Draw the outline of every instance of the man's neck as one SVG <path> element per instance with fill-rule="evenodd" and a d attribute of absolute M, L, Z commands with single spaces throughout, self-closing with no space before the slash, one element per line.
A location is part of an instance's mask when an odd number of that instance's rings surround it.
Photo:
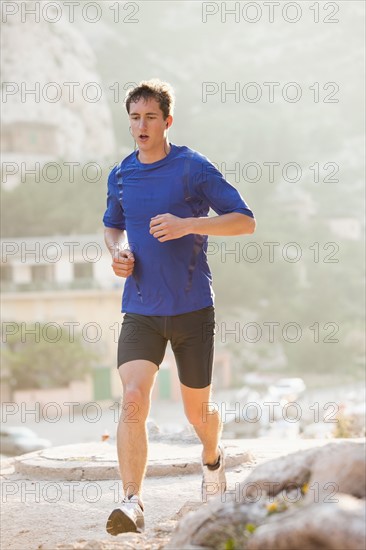
<path fill-rule="evenodd" d="M 148 164 L 156 162 L 165 158 L 169 154 L 171 147 L 167 141 L 163 143 L 163 147 L 156 151 L 145 152 L 140 150 L 139 149 L 137 154 L 139 161 L 144 164 Z"/>

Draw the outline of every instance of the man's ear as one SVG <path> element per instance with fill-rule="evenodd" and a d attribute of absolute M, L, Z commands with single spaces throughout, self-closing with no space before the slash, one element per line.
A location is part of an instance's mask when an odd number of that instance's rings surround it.
<path fill-rule="evenodd" d="M 173 122 L 173 118 L 172 115 L 168 115 L 168 116 L 165 121 L 166 123 L 166 128 L 169 129 Z"/>

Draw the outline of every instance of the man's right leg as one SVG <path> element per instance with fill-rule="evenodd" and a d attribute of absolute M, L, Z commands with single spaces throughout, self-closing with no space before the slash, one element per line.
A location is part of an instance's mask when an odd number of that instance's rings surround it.
<path fill-rule="evenodd" d="M 157 365 L 147 360 L 133 360 L 120 365 L 119 372 L 123 387 L 123 395 L 122 408 L 117 433 L 117 448 L 120 472 L 125 496 L 136 495 L 140 496 L 147 463 L 148 445 L 146 422 L 149 413 L 151 401 L 151 394 L 158 369 Z"/>
<path fill-rule="evenodd" d="M 142 531 L 144 527 L 143 503 L 140 495 L 147 462 L 148 441 L 146 427 L 146 421 L 150 408 L 151 393 L 158 368 L 156 364 L 147 360 L 131 360 L 123 363 L 118 367 L 123 386 L 123 392 L 122 409 L 117 430 L 117 448 L 121 477 L 125 496 L 120 506 L 112 511 L 107 520 L 106 529 L 108 533 L 115 536 L 124 532 L 131 532 Z"/>
<path fill-rule="evenodd" d="M 146 420 L 150 409 L 151 393 L 159 366 L 164 358 L 167 342 L 164 332 L 166 318 L 129 313 L 125 313 L 118 344 L 118 368 L 123 387 L 122 409 L 117 430 L 117 447 L 120 471 L 125 496 L 120 506 L 112 511 L 106 525 L 107 532 L 113 535 L 130 531 L 141 531 L 144 527 L 143 504 L 141 498 L 142 485 L 147 463 L 148 440 L 146 426 Z"/>

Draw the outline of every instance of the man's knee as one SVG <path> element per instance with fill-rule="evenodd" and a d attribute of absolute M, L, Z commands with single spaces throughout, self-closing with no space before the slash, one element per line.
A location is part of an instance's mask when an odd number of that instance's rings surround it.
<path fill-rule="evenodd" d="M 123 412 L 122 416 L 126 419 L 129 418 L 131 422 L 135 419 L 139 419 L 146 418 L 148 414 L 150 405 L 150 397 L 149 393 L 145 391 L 141 388 L 137 386 L 126 386 L 123 391 L 123 395 L 122 404 Z"/>

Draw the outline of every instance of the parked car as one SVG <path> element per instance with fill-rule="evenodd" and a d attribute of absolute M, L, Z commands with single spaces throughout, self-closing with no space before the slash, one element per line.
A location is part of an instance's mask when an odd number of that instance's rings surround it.
<path fill-rule="evenodd" d="M 0 452 L 5 455 L 19 455 L 30 452 L 47 448 L 51 446 L 51 442 L 46 439 L 39 438 L 35 432 L 26 427 L 1 427 L 0 434 Z"/>

